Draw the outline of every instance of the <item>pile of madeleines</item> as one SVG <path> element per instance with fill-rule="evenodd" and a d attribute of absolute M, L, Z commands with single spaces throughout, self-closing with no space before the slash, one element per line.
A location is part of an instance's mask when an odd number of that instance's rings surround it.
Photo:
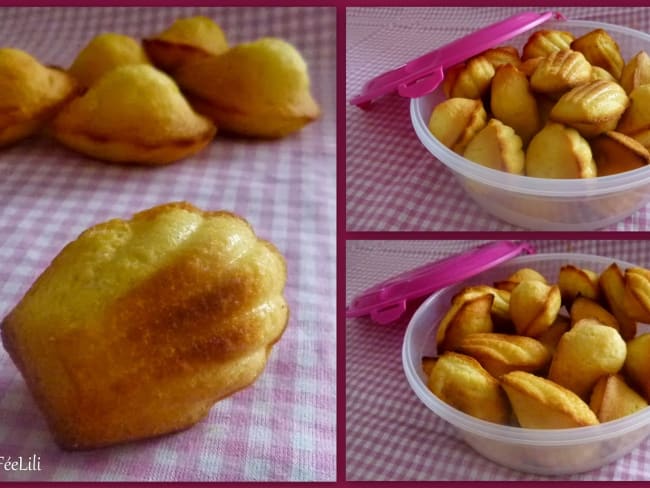
<path fill-rule="evenodd" d="M 507 46 L 490 49 L 447 71 L 443 85 L 446 100 L 435 107 L 430 118 L 429 129 L 440 142 L 460 155 L 483 166 L 515 174 L 543 178 L 588 178 L 611 175 L 643 167 L 650 162 L 650 64 L 650 58 L 646 52 L 640 51 L 626 63 L 615 40 L 604 29 L 596 29 L 576 39 L 570 32 L 555 30 L 541 30 L 531 35 L 523 47 L 521 56 L 515 47 Z"/>
<path fill-rule="evenodd" d="M 212 140 L 218 130 L 237 135 L 260 138 L 279 138 L 298 130 L 319 116 L 320 109 L 310 92 L 310 82 L 306 63 L 294 46 L 278 38 L 266 38 L 229 47 L 224 33 L 218 24 L 205 16 L 179 19 L 161 33 L 141 41 L 125 35 L 106 33 L 96 36 L 80 51 L 68 70 L 46 66 L 25 51 L 12 48 L 0 48 L 0 147 L 12 144 L 44 129 L 63 144 L 83 154 L 106 161 L 122 163 L 163 164 L 174 162 L 200 151 Z"/>
<path fill-rule="evenodd" d="M 621 269 L 614 263 L 600 273 L 567 264 L 561 267 L 556 284 L 549 284 L 542 274 L 532 268 L 521 268 L 505 280 L 492 284 L 467 287 L 453 297 L 451 306 L 438 325 L 436 340 L 438 358 L 423 358 L 423 369 L 428 378 L 427 387 L 442 401 L 472 416 L 495 423 L 537 429 L 557 429 L 595 425 L 624 417 L 647 407 L 650 400 L 650 333 L 637 334 L 637 323 L 650 323 L 650 270 L 639 268 Z"/>

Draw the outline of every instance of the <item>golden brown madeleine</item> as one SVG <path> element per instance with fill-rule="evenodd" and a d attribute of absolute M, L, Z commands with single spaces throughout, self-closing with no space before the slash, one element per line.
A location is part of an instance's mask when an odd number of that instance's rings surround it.
<path fill-rule="evenodd" d="M 0 147 L 11 144 L 30 136 L 39 131 L 48 120 L 55 115 L 60 108 L 78 93 L 79 88 L 75 80 L 65 72 L 44 66 L 36 59 L 24 51 L 11 48 L 0 48 Z"/>
<path fill-rule="evenodd" d="M 577 267 L 569 264 L 561 267 L 559 272 L 558 283 L 561 293 L 563 302 L 569 309 L 572 302 L 576 297 L 581 296 L 597 300 L 600 295 L 600 291 L 598 281 L 598 274 L 591 270 Z"/>
<path fill-rule="evenodd" d="M 437 105 L 432 112 L 428 127 L 432 134 L 444 145 L 461 155 L 469 142 L 487 123 L 487 115 L 480 99 L 452 98 Z"/>
<path fill-rule="evenodd" d="M 82 86 L 89 87 L 106 73 L 119 66 L 135 64 L 149 64 L 149 60 L 139 41 L 129 36 L 115 33 L 103 33 L 93 38 L 78 54 L 68 71 Z"/>
<path fill-rule="evenodd" d="M 221 130 L 240 135 L 265 138 L 279 138 L 299 130 L 320 116 L 320 108 L 310 93 L 310 80 L 306 63 L 296 48 L 288 42 L 275 38 L 263 38 L 256 41 L 235 46 L 220 56 L 213 56 L 191 60 L 179 67 L 174 76 L 196 110 L 212 119 Z"/>
<path fill-rule="evenodd" d="M 592 72 L 591 81 L 602 80 L 616 82 L 617 80 L 606 70 L 600 67 L 596 66 L 592 66 Z"/>
<path fill-rule="evenodd" d="M 587 82 L 572 89 L 561 97 L 552 110 L 550 116 L 551 120 L 573 127 L 580 132 L 583 136 L 588 138 L 615 129 L 619 120 L 629 104 L 629 100 L 624 90 L 616 82 L 601 80 Z"/>
<path fill-rule="evenodd" d="M 500 378 L 501 383 L 510 401 L 513 410 L 521 427 L 539 429 L 557 429 L 579 427 L 599 424 L 598 419 L 586 403 L 571 391 L 547 379 L 522 371 L 515 371 L 505 375 Z"/>
<path fill-rule="evenodd" d="M 601 273 L 599 279 L 599 286 L 609 307 L 609 309 L 616 318 L 620 327 L 620 334 L 626 342 L 636 336 L 637 330 L 637 323 L 629 317 L 626 311 L 624 303 L 625 285 L 624 275 L 615 263 L 613 263 Z"/>
<path fill-rule="evenodd" d="M 493 377 L 497 378 L 502 375 L 515 370 L 534 372 L 541 370 L 550 362 L 551 355 L 543 344 L 530 337 L 496 333 L 477 333 L 466 336 L 460 343 L 456 351 L 472 357 L 478 361 Z"/>
<path fill-rule="evenodd" d="M 604 176 L 611 175 L 633 170 L 646 166 L 650 163 L 650 153 L 641 143 L 630 137 L 619 132 L 609 131 L 601 135 L 590 141 L 593 155 L 597 166 L 598 176 Z"/>
<path fill-rule="evenodd" d="M 650 270 L 642 268 L 630 268 L 625 271 L 625 290 L 623 296 L 623 305 L 627 314 L 631 319 L 646 323 L 650 323 Z"/>
<path fill-rule="evenodd" d="M 527 176 L 545 178 L 591 178 L 596 176 L 596 167 L 589 144 L 575 129 L 550 121 L 542 130 L 533 137 L 526 151 L 525 172 Z"/>
<path fill-rule="evenodd" d="M 563 334 L 568 331 L 571 325 L 569 319 L 559 315 L 550 327 L 537 337 L 537 340 L 545 346 L 549 352 L 551 356 L 554 354 L 560 339 Z"/>
<path fill-rule="evenodd" d="M 86 93 L 69 104 L 57 115 L 52 126 L 55 137 L 65 145 L 86 155 L 110 162 L 148 164 L 167 164 L 191 155 L 201 150 L 213 139 L 216 129 L 210 120 L 195 113 L 171 78 L 149 65 L 140 64 L 123 66 L 113 69 L 93 85 Z"/>
<path fill-rule="evenodd" d="M 492 315 L 501 319 L 510 320 L 509 309 L 510 293 L 504 290 L 500 290 L 486 285 L 476 285 L 464 288 L 452 298 L 452 304 L 455 304 L 463 302 L 470 298 L 474 298 L 486 294 L 491 294 L 494 298 L 491 310 Z"/>
<path fill-rule="evenodd" d="M 572 302 L 570 309 L 571 327 L 583 319 L 593 319 L 604 325 L 612 327 L 618 331 L 620 331 L 620 327 L 616 317 L 592 299 L 579 295 Z"/>
<path fill-rule="evenodd" d="M 520 67 L 521 61 L 517 48 L 513 46 L 501 46 L 489 49 L 480 54 L 485 57 L 492 65 L 495 69 L 503 65 L 509 64 L 515 67 Z"/>
<path fill-rule="evenodd" d="M 89 228 L 62 250 L 1 325 L 3 344 L 22 373 L 59 444 L 66 449 L 86 449 L 165 434 L 190 427 L 204 417 L 215 402 L 251 384 L 263 370 L 273 344 L 281 337 L 288 320 L 288 306 L 282 294 L 286 279 L 285 261 L 273 245 L 258 238 L 248 223 L 230 212 L 208 212 L 183 202 L 164 204 L 136 214 L 129 220 L 114 219 Z"/>
<path fill-rule="evenodd" d="M 530 78 L 537 67 L 540 63 L 546 56 L 536 57 L 527 59 L 527 60 L 522 62 L 517 68 L 522 72 L 528 77 Z"/>
<path fill-rule="evenodd" d="M 143 46 L 153 63 L 160 69 L 172 73 L 182 64 L 192 58 L 213 55 L 220 55 L 228 49 L 228 43 L 225 34 L 219 25 L 210 18 L 203 16 L 176 19 L 173 24 L 163 31 L 152 37 L 143 40 Z"/>
<path fill-rule="evenodd" d="M 626 384 L 622 376 L 618 375 L 606 375 L 600 378 L 596 384 L 592 392 L 589 405 L 596 415 L 601 423 L 610 421 L 630 415 L 648 406 L 647 401 Z"/>
<path fill-rule="evenodd" d="M 494 378 L 474 359 L 468 356 L 451 352 L 445 352 L 437 361 L 429 377 L 428 387 L 440 400 L 469 415 L 488 421 L 500 424 L 507 424 L 510 416 L 510 408 L 506 397 L 498 381 Z"/>
<path fill-rule="evenodd" d="M 539 57 L 544 57 L 554 52 L 565 50 L 569 49 L 574 37 L 570 32 L 555 30 L 541 30 L 532 34 L 527 41 L 523 48 L 522 55 L 522 60 L 525 61 L 532 58 Z"/>
<path fill-rule="evenodd" d="M 509 276 L 506 280 L 497 282 L 494 285 L 495 288 L 511 292 L 521 281 L 540 281 L 547 284 L 545 277 L 535 270 L 531 268 L 521 268 Z"/>
<path fill-rule="evenodd" d="M 447 98 L 452 98 L 451 92 L 455 84 L 457 79 L 460 74 L 465 68 L 466 64 L 464 63 L 460 63 L 455 65 L 448 68 L 444 73 L 444 79 L 442 83 L 442 88 L 444 93 Z"/>
<path fill-rule="evenodd" d="M 562 94 L 579 85 L 590 81 L 592 68 L 591 66 L 581 53 L 570 50 L 563 50 L 551 53 L 540 61 L 530 78 L 531 87 L 535 92 L 548 95 L 554 98 L 559 98 Z"/>
<path fill-rule="evenodd" d="M 614 39 L 603 29 L 596 29 L 574 40 L 571 44 L 571 49 L 583 53 L 585 57 L 592 65 L 600 67 L 606 70 L 617 80 L 621 77 L 622 69 L 625 64 L 618 45 Z"/>
<path fill-rule="evenodd" d="M 493 328 L 493 324 L 490 313 L 494 296 L 488 293 L 473 297 L 468 297 L 453 304 L 438 326 L 436 339 L 437 343 L 437 349 L 439 353 L 449 350 L 455 350 L 464 337 L 470 334 L 478 332 L 490 332 Z"/>
<path fill-rule="evenodd" d="M 623 68 L 620 79 L 620 84 L 629 95 L 636 87 L 650 83 L 650 56 L 644 51 L 640 51 L 632 58 L 628 62 Z"/>
<path fill-rule="evenodd" d="M 445 93 L 451 98 L 458 97 L 462 98 L 479 99 L 489 91 L 490 84 L 495 72 L 495 68 L 487 58 L 481 55 L 472 58 L 465 63 L 447 71 L 452 73 L 446 85 Z"/>
<path fill-rule="evenodd" d="M 427 378 L 430 376 L 432 370 L 438 359 L 437 357 L 423 357 L 422 360 L 422 368 L 424 373 Z"/>
<path fill-rule="evenodd" d="M 650 333 L 645 333 L 627 342 L 627 355 L 624 366 L 624 371 L 633 386 L 637 387 L 639 391 L 647 401 L 650 401 Z"/>
<path fill-rule="evenodd" d="M 650 130 L 650 85 L 642 85 L 630 91 L 629 98 L 629 106 L 620 119 L 615 131 L 634 137 L 639 133 Z"/>
<path fill-rule="evenodd" d="M 491 109 L 494 116 L 507 126 L 512 127 L 517 135 L 521 138 L 523 145 L 526 146 L 535 133 L 541 129 L 541 122 L 537 106 L 537 101 L 530 88 L 528 79 L 525 74 L 509 63 L 497 68 L 491 86 Z"/>
<path fill-rule="evenodd" d="M 604 375 L 618 373 L 623 366 L 626 356 L 626 344 L 616 329 L 600 323 L 593 319 L 582 319 L 563 335 L 558 344 L 550 366 L 548 378 L 553 381 L 571 390 L 583 399 L 587 399 L 593 387 L 599 378 Z"/>
<path fill-rule="evenodd" d="M 523 281 L 515 287 L 511 293 L 510 304 L 510 314 L 518 334 L 532 337 L 536 337 L 543 333 L 555 321 L 561 305 L 560 288 L 556 285 L 551 286 L 539 281 Z"/>
<path fill-rule="evenodd" d="M 463 156 L 471 161 L 490 168 L 510 173 L 523 175 L 525 159 L 521 139 L 514 130 L 497 119 L 491 118 L 483 129 L 476 134 L 466 146 Z"/>

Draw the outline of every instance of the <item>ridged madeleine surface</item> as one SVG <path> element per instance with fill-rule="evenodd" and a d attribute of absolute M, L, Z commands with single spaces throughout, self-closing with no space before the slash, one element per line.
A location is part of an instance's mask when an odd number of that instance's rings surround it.
<path fill-rule="evenodd" d="M 555 97 L 558 97 L 572 88 L 586 82 L 590 81 L 592 68 L 582 54 L 571 50 L 554 51 L 539 62 L 530 78 L 530 83 L 533 91 Z"/>
<path fill-rule="evenodd" d="M 617 80 L 621 77 L 621 73 L 624 65 L 624 61 L 617 43 L 604 29 L 596 29 L 574 40 L 571 44 L 571 49 L 581 52 L 592 65 L 600 67 L 606 70 Z"/>
<path fill-rule="evenodd" d="M 449 98 L 457 97 L 466 98 L 477 99 L 488 93 L 491 81 L 495 73 L 495 69 L 493 65 L 486 57 L 480 55 L 472 58 L 465 63 L 452 67 L 448 72 L 443 83 L 443 90 Z"/>
<path fill-rule="evenodd" d="M 555 121 L 572 127 L 579 131 L 584 137 L 593 137 L 599 134 L 616 129 L 619 120 L 629 104 L 628 96 L 618 83 L 604 80 L 594 80 L 576 87 L 563 95 L 551 111 L 550 118 Z"/>
<path fill-rule="evenodd" d="M 599 424 L 598 419 L 586 403 L 571 391 L 551 381 L 523 371 L 517 371 L 506 374 L 499 379 L 510 401 L 513 410 L 521 427 L 539 429 L 557 429 L 579 427 Z"/>
<path fill-rule="evenodd" d="M 538 341 L 529 337 L 496 333 L 475 333 L 465 337 L 457 347 L 457 351 L 472 357 L 478 361 L 495 378 L 515 370 L 534 372 L 538 371 L 545 367 L 551 358 L 547 349 Z"/>
<path fill-rule="evenodd" d="M 532 58 L 539 57 L 544 57 L 556 51 L 568 50 L 572 41 L 574 40 L 574 36 L 570 32 L 555 30 L 541 30 L 531 34 L 523 48 L 522 55 L 522 59 L 525 61 Z"/>
<path fill-rule="evenodd" d="M 555 321 L 561 306 L 561 297 L 559 288 L 555 285 L 551 286 L 540 281 L 523 281 L 516 286 L 511 293 L 510 302 L 510 314 L 518 334 L 532 337 L 536 337 L 543 333 Z"/>
<path fill-rule="evenodd" d="M 630 415 L 648 406 L 647 401 L 626 384 L 625 381 L 621 375 L 607 375 L 600 378 L 596 384 L 591 395 L 589 404 L 591 409 L 595 412 L 600 422 L 607 422 Z"/>
<path fill-rule="evenodd" d="M 620 328 L 620 335 L 627 341 L 635 337 L 637 330 L 637 323 L 628 314 L 624 303 L 625 289 L 625 283 L 624 274 L 616 264 L 613 263 L 601 272 L 599 278 L 599 285 L 609 309 L 616 318 Z"/>
<path fill-rule="evenodd" d="M 611 175 L 642 168 L 650 163 L 650 152 L 638 141 L 624 134 L 614 131 L 607 131 L 591 141 L 592 152 L 597 166 L 598 176 L 604 176 Z"/>
<path fill-rule="evenodd" d="M 53 122 L 53 133 L 58 140 L 67 146 L 84 154 L 110 162 L 149 164 L 167 164 L 191 155 L 204 148 L 212 139 L 216 131 L 211 121 L 195 112 L 185 99 L 172 79 L 148 64 L 122 66 L 114 69 L 101 78 L 82 96 L 74 100 L 59 113 Z"/>
<path fill-rule="evenodd" d="M 625 287 L 623 297 L 623 305 L 628 316 L 634 320 L 646 323 L 650 323 L 650 270 L 636 267 L 625 270 Z"/>
<path fill-rule="evenodd" d="M 644 51 L 640 51 L 632 58 L 628 62 L 623 68 L 620 79 L 620 84 L 629 95 L 636 87 L 650 83 L 650 56 Z"/>
<path fill-rule="evenodd" d="M 29 54 L 21 50 L 10 48 L 0 48 L 0 147 L 11 144 L 30 136 L 39 131 L 47 121 L 57 113 L 78 91 L 78 85 L 74 78 L 62 71 L 46 67 Z"/>
<path fill-rule="evenodd" d="M 600 292 L 598 280 L 598 274 L 591 270 L 569 264 L 561 266 L 558 277 L 558 284 L 562 297 L 563 303 L 569 306 L 576 297 L 581 296 L 595 300 L 599 298 Z"/>
<path fill-rule="evenodd" d="M 487 115 L 480 99 L 452 98 L 442 102 L 435 107 L 429 121 L 429 130 L 443 145 L 462 155 L 468 143 L 487 123 Z"/>
<path fill-rule="evenodd" d="M 246 221 L 229 212 L 204 212 L 186 203 L 169 203 L 138 213 L 130 220 L 111 220 L 90 228 L 64 248 L 2 323 L 2 340 L 44 414 L 57 442 L 66 449 L 85 449 L 156 436 L 184 429 L 198 422 L 217 401 L 251 384 L 264 368 L 272 345 L 279 339 L 287 323 L 288 307 L 282 293 L 287 275 L 283 258 L 272 245 L 258 238 Z"/>
<path fill-rule="evenodd" d="M 444 402 L 461 411 L 478 418 L 500 424 L 507 424 L 510 416 L 510 408 L 506 397 L 498 381 L 494 378 L 474 359 L 468 356 L 451 352 L 445 352 L 437 361 L 432 370 L 427 383 L 429 390 Z"/>
<path fill-rule="evenodd" d="M 616 130 L 632 137 L 636 139 L 638 134 L 646 132 L 650 129 L 650 84 L 639 86 L 631 91 L 629 97 L 629 106 L 620 119 L 618 124 Z"/>

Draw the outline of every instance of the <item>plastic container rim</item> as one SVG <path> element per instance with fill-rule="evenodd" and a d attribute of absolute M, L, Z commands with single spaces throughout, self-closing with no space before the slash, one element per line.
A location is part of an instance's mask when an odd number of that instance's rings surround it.
<path fill-rule="evenodd" d="M 429 391 L 410 360 L 413 354 L 409 339 L 416 322 L 433 301 L 450 288 L 450 286 L 438 291 L 425 300 L 415 312 L 406 329 L 402 350 L 402 362 L 408 382 L 420 400 L 434 413 L 457 428 L 470 432 L 475 435 L 502 442 L 539 446 L 549 445 L 576 445 L 619 437 L 649 425 L 650 421 L 650 406 L 634 414 L 612 421 L 593 426 L 562 429 L 534 429 L 501 425 L 482 420 L 464 413 L 446 404 Z M 619 267 L 635 267 L 630 263 L 603 256 L 577 253 L 548 253 L 544 254 L 521 256 L 513 259 L 507 264 L 523 264 L 543 260 L 559 259 L 576 260 L 580 259 L 591 260 L 602 260 L 608 263 L 616 262 Z"/>
<path fill-rule="evenodd" d="M 613 175 L 582 179 L 553 179 L 532 177 L 512 174 L 482 166 L 459 155 L 439 142 L 428 130 L 428 120 L 424 120 L 420 115 L 420 108 L 424 102 L 425 96 L 411 100 L 410 107 L 411 120 L 416 134 L 425 147 L 442 163 L 450 169 L 476 182 L 508 191 L 534 196 L 541 196 L 574 199 L 578 197 L 593 196 L 621 192 L 650 182 L 650 165 L 622 173 Z M 644 40 L 650 45 L 650 35 L 631 28 L 601 22 L 573 20 L 553 21 L 543 25 L 545 27 L 554 26 L 568 28 L 572 26 L 591 28 L 602 28 L 610 32 L 618 32 Z"/>

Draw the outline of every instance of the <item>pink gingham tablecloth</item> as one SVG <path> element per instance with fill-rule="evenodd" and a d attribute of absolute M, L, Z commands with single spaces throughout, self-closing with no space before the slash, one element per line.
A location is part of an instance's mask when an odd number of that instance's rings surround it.
<path fill-rule="evenodd" d="M 409 307 L 406 314 L 391 325 L 377 325 L 365 317 L 346 320 L 346 467 L 348 480 L 559 480 L 650 480 L 650 438 L 618 461 L 587 473 L 562 477 L 546 477 L 518 472 L 489 461 L 467 445 L 452 426 L 429 410 L 415 395 L 408 383 L 402 367 L 402 343 L 406 327 L 415 307 Z M 359 292 L 400 272 L 464 251 L 481 244 L 486 241 L 398 241 L 348 241 L 346 257 L 346 304 L 350 303 Z M 538 253 L 567 252 L 606 256 L 646 267 L 650 266 L 650 247 L 647 241 L 606 240 L 590 241 L 531 240 Z"/>
<path fill-rule="evenodd" d="M 97 33 L 112 31 L 140 38 L 163 30 L 179 17 L 204 14 L 219 22 L 233 45 L 265 36 L 279 36 L 295 44 L 308 62 L 315 96 L 323 108 L 323 117 L 297 134 L 275 142 L 218 138 L 202 153 L 166 167 L 145 168 L 108 165 L 80 156 L 45 137 L 37 137 L 0 152 L 0 315 L 8 313 L 62 247 L 89 226 L 113 217 L 128 218 L 135 212 L 167 201 L 186 200 L 204 209 L 229 209 L 248 219 L 260 236 L 274 242 L 287 259 L 289 275 L 286 291 L 292 314 L 285 335 L 272 351 L 266 370 L 253 386 L 217 404 L 206 419 L 187 431 L 153 440 L 87 452 L 63 452 L 55 446 L 43 420 L 22 379 L 6 352 L 0 349 L 0 456 L 27 459 L 35 454 L 40 460 L 40 471 L 7 471 L 0 466 L 0 480 L 224 480 L 335 480 L 336 399 L 335 283 L 335 164 L 335 53 L 336 13 L 334 8 L 4 8 L 0 9 L 0 45 L 24 49 L 47 64 L 69 67 L 78 51 Z"/>
<path fill-rule="evenodd" d="M 425 148 L 416 136 L 410 120 L 408 99 L 393 94 L 382 98 L 368 113 L 347 103 L 346 108 L 346 205 L 347 231 L 405 230 L 410 231 L 519 230 L 517 228 L 492 216 L 475 203 L 465 192 L 453 174 Z M 512 7 L 348 8 L 346 14 L 346 101 L 359 94 L 364 83 L 382 73 L 395 68 L 414 58 L 485 26 L 524 10 L 545 11 L 552 10 L 562 12 L 567 18 L 612 23 L 646 32 L 650 31 L 650 11 L 646 8 L 618 7 L 546 7 Z M 650 230 L 650 204 L 605 230 Z"/>

